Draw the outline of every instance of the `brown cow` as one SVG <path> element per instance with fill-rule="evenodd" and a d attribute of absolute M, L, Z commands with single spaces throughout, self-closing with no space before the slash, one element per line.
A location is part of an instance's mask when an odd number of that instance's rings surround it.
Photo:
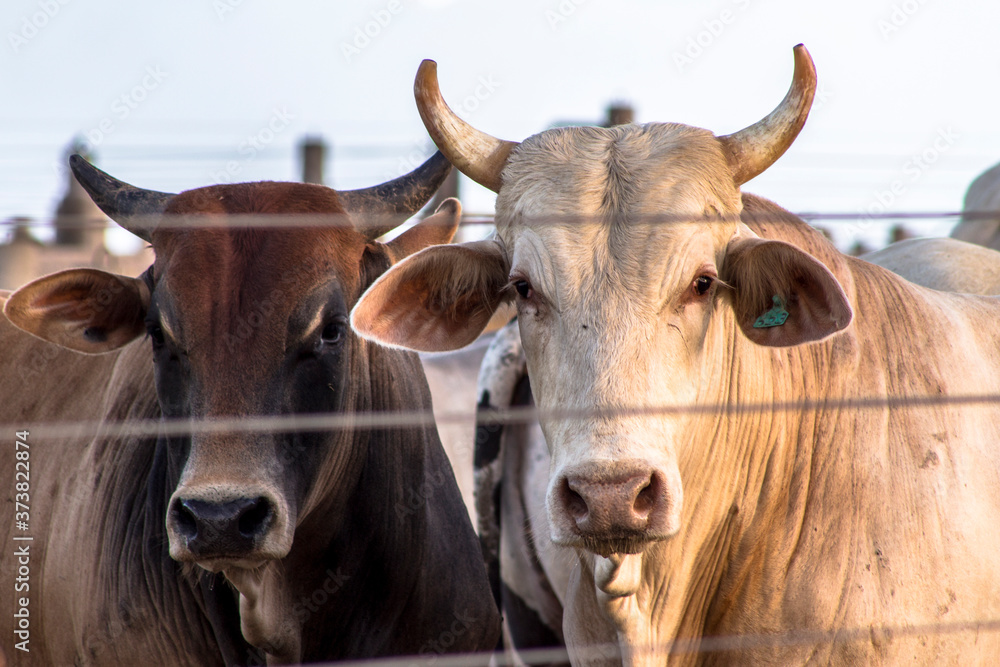
<path fill-rule="evenodd" d="M 475 536 L 434 425 L 323 430 L 225 431 L 123 435 L 113 432 L 61 442 L 47 440 L 41 422 L 89 419 L 126 423 L 159 418 L 181 424 L 270 416 L 371 413 L 431 408 L 427 385 L 417 355 L 369 344 L 351 333 L 347 314 L 363 290 L 395 261 L 423 247 L 451 240 L 461 209 L 450 199 L 431 217 L 386 244 L 374 239 L 423 207 L 451 167 L 439 153 L 411 174 L 367 190 L 342 192 L 307 184 L 261 183 L 213 186 L 172 195 L 142 190 L 113 179 L 76 156 L 70 162 L 76 176 L 106 213 L 153 244 L 156 262 L 138 279 L 83 268 L 57 273 L 20 288 L 6 302 L 5 314 L 28 335 L 3 321 L 0 332 L 7 361 L 0 422 L 30 427 L 31 466 L 30 653 L 10 647 L 12 614 L 1 622 L 5 648 L 20 664 L 193 665 L 312 661 L 397 654 L 492 649 L 499 634 L 499 617 L 490 596 Z M 283 227 L 215 225 L 238 213 L 280 215 Z M 4 557 L 0 580 L 10 592 L 18 564 Z M 309 214 L 336 215 L 349 223 L 312 226 Z M 0 470 L 13 471 L 13 448 L 2 448 Z M 4 543 L 23 533 L 11 523 Z"/>

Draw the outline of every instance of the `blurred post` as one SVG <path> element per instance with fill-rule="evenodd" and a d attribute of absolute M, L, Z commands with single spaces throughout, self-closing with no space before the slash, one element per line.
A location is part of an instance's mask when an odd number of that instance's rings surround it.
<path fill-rule="evenodd" d="M 307 136 L 300 145 L 300 150 L 302 165 L 302 181 L 305 183 L 324 184 L 323 169 L 327 150 L 327 146 L 320 136 Z"/>
<path fill-rule="evenodd" d="M 607 114 L 607 120 L 604 127 L 610 127 L 618 125 L 629 124 L 634 122 L 634 110 L 632 106 L 626 103 L 613 103 L 608 107 Z"/>

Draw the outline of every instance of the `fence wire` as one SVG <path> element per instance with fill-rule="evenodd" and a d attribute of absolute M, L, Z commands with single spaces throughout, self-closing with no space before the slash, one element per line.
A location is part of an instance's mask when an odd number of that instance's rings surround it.
<path fill-rule="evenodd" d="M 770 402 L 699 403 L 650 406 L 601 406 L 589 408 L 544 410 L 529 406 L 481 411 L 476 413 L 421 410 L 382 412 L 322 413 L 190 419 L 185 418 L 120 421 L 89 420 L 46 422 L 19 421 L 0 424 L 0 433 L 31 429 L 49 441 L 107 438 L 144 437 L 178 437 L 213 434 L 264 434 L 408 428 L 477 422 L 486 425 L 526 424 L 535 422 L 584 421 L 617 417 L 653 417 L 695 415 L 735 415 L 766 412 L 779 413 L 811 411 L 895 410 L 947 406 L 986 406 L 1000 404 L 1000 394 L 943 395 L 879 397 L 849 397 Z"/>
<path fill-rule="evenodd" d="M 868 642 L 877 637 L 892 641 L 908 638 L 919 638 L 929 635 L 979 634 L 1000 632 L 999 620 L 966 621 L 913 625 L 872 625 L 861 628 L 843 628 L 828 631 L 798 630 L 772 634 L 721 636 L 674 640 L 669 646 L 629 646 L 629 653 L 638 658 L 650 655 L 661 655 L 677 656 L 693 654 L 719 653 L 755 649 L 778 649 L 799 646 L 816 646 Z M 399 667 L 403 666 L 450 667 L 515 667 L 519 665 L 544 665 L 569 663 L 569 652 L 562 648 L 545 648 L 520 650 L 515 657 L 508 654 L 489 653 L 454 655 L 418 655 L 359 661 L 340 661 L 326 664 L 341 667 Z M 621 647 L 616 643 L 573 646 L 573 656 L 578 660 L 595 660 L 612 661 L 621 658 Z"/>
<path fill-rule="evenodd" d="M 271 214 L 246 214 L 134 215 L 129 217 L 129 227 L 142 229 L 173 228 L 205 228 L 232 227 L 261 228 L 355 226 L 359 220 L 365 221 L 371 217 L 359 212 L 352 212 L 346 215 L 305 213 Z M 802 221 L 809 223 L 818 222 L 882 221 L 887 222 L 949 220 L 960 219 L 974 221 L 999 219 L 1000 212 L 993 210 L 975 211 L 936 211 L 827 212 L 810 211 L 779 213 L 753 213 L 752 219 L 763 222 L 798 224 Z M 669 224 L 719 220 L 725 219 L 688 215 L 659 214 L 645 215 L 640 219 L 634 220 L 634 224 Z M 540 217 L 522 217 L 517 220 L 534 224 L 602 221 L 601 217 L 578 215 L 550 216 Z M 0 229 L 11 227 L 48 227 L 57 224 L 60 220 L 14 216 L 0 221 Z M 81 228 L 103 229 L 110 225 L 108 221 L 80 215 L 69 215 L 59 218 Z M 496 214 L 472 211 L 462 213 L 462 224 L 494 224 Z"/>

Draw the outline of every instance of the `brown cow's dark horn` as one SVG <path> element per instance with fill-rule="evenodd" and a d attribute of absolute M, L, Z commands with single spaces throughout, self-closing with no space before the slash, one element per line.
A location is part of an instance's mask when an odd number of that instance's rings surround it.
<path fill-rule="evenodd" d="M 146 241 L 151 243 L 151 232 L 154 221 L 153 217 L 162 213 L 173 194 L 142 189 L 118 180 L 92 165 L 84 158 L 77 153 L 68 158 L 71 169 L 76 178 L 100 209 L 113 220 L 122 227 Z"/>
<path fill-rule="evenodd" d="M 816 89 L 816 73 L 812 59 L 804 46 L 800 44 L 794 48 L 794 72 L 791 87 L 782 102 L 767 116 L 755 124 L 733 134 L 718 137 L 726 152 L 736 185 L 741 185 L 763 172 L 787 150 L 802 128 L 808 115 Z"/>
<path fill-rule="evenodd" d="M 459 170 L 470 178 L 497 193 L 502 185 L 501 173 L 511 152 L 518 144 L 514 142 L 501 140 L 479 131 L 459 118 L 443 100 L 438 83 L 436 61 L 424 60 L 419 67 L 414 84 L 414 92 L 419 113 L 428 132 L 438 147 Z"/>
<path fill-rule="evenodd" d="M 372 240 L 393 229 L 423 208 L 439 188 L 451 170 L 451 164 L 441 152 L 436 152 L 429 159 L 410 173 L 373 187 L 337 192 L 343 207 L 357 222 L 360 231 Z"/>

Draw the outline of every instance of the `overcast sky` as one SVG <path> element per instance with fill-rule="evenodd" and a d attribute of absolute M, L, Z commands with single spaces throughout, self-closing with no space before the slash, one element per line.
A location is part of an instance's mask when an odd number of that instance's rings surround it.
<path fill-rule="evenodd" d="M 100 167 L 135 185 L 171 192 L 226 181 L 298 179 L 297 143 L 306 135 L 321 135 L 334 146 L 327 170 L 327 184 L 344 188 L 367 186 L 394 177 L 429 155 L 432 150 L 413 103 L 412 80 L 421 58 L 437 59 L 443 95 L 461 115 L 485 132 L 517 141 L 559 122 L 600 123 L 611 100 L 633 104 L 638 122 L 674 120 L 726 134 L 757 121 L 777 104 L 790 84 L 793 45 L 803 41 L 814 56 L 820 91 L 804 132 L 778 164 L 744 187 L 798 212 L 957 211 L 970 180 L 1000 159 L 997 78 L 1000 68 L 1000 4 L 978 0 L 849 0 L 838 2 L 735 0 L 679 2 L 644 0 L 512 0 L 490 3 L 453 0 L 378 0 L 371 2 L 228 0 L 128 3 L 105 0 L 4 0 L 0 29 L 0 221 L 18 215 L 49 217 L 62 192 L 64 152 L 74 135 L 90 142 Z M 492 195 L 465 180 L 461 195 L 468 211 L 491 212 Z M 878 237 L 881 228 L 862 220 L 832 224 L 842 243 L 858 234 Z"/>

